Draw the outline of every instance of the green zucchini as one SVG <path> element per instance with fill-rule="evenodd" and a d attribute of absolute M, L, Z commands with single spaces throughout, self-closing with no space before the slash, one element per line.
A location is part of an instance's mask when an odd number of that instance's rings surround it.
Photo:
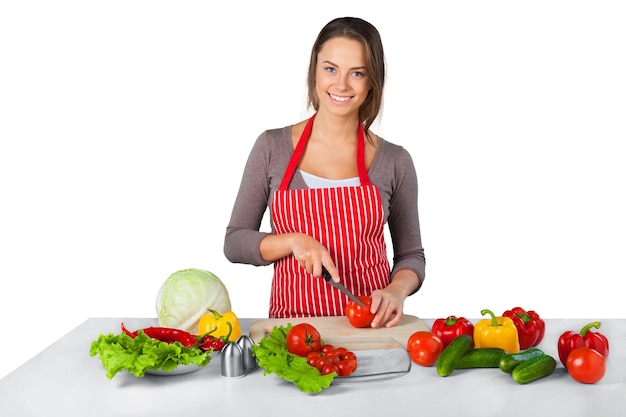
<path fill-rule="evenodd" d="M 545 353 L 537 348 L 532 348 L 521 352 L 509 354 L 504 355 L 501 359 L 499 365 L 499 367 L 503 372 L 511 374 L 514 369 L 517 366 L 521 363 L 533 357 L 542 355 Z"/>
<path fill-rule="evenodd" d="M 440 354 L 436 362 L 436 368 L 438 375 L 444 377 L 450 375 L 454 370 L 459 359 L 471 348 L 473 340 L 471 336 L 466 334 L 464 334 L 455 338 Z"/>
<path fill-rule="evenodd" d="M 506 351 L 504 349 L 492 347 L 486 347 L 484 348 L 476 348 L 468 350 L 457 362 L 455 366 L 456 369 L 481 368 L 498 368 L 502 357 L 506 355 Z"/>
<path fill-rule="evenodd" d="M 521 363 L 514 368 L 512 372 L 512 376 L 515 381 L 520 384 L 525 384 L 550 375 L 556 369 L 556 361 L 552 356 L 545 354 L 541 355 L 535 356 Z"/>

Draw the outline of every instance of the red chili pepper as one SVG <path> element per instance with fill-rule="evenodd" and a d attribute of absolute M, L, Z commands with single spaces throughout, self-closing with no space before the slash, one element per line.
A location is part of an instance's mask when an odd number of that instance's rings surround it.
<path fill-rule="evenodd" d="M 221 338 L 217 338 L 207 333 L 200 341 L 199 348 L 204 351 L 212 350 L 215 351 L 220 351 L 225 346 L 226 342 Z"/>
<path fill-rule="evenodd" d="M 133 338 L 137 337 L 138 331 L 132 332 L 130 331 L 125 327 L 123 321 L 121 324 L 122 331 L 129 336 Z"/>
<path fill-rule="evenodd" d="M 198 337 L 200 345 L 199 346 L 202 350 L 206 351 L 212 349 L 215 351 L 220 351 L 228 342 L 233 330 L 233 327 L 231 323 L 227 321 L 225 323 L 228 328 L 228 333 L 220 337 L 216 337 L 211 334 L 217 330 L 217 327 L 213 328 L 212 330 L 205 334 Z"/>
<path fill-rule="evenodd" d="M 592 322 L 583 327 L 579 334 L 572 331 L 566 331 L 559 337 L 558 344 L 558 351 L 559 357 L 563 365 L 566 366 L 567 358 L 570 352 L 576 348 L 581 347 L 588 347 L 597 351 L 606 359 L 608 359 L 609 351 L 609 343 L 607 338 L 599 332 L 594 332 L 590 330 L 593 327 L 600 328 L 601 322 Z"/>
<path fill-rule="evenodd" d="M 463 317 L 449 316 L 446 319 L 442 318 L 435 320 L 430 330 L 442 340 L 444 348 L 448 346 L 452 340 L 461 335 L 466 334 L 473 338 L 474 326 L 470 321 Z M 473 341 L 472 346 L 473 348 Z"/>
<path fill-rule="evenodd" d="M 135 331 L 136 332 L 131 332 L 125 328 L 124 324 L 121 323 L 122 331 L 131 337 L 136 337 L 139 331 L 143 331 L 148 337 L 164 342 L 170 343 L 179 342 L 184 346 L 189 348 L 198 344 L 198 342 L 195 336 L 185 331 L 179 329 L 163 327 L 150 327 Z"/>
<path fill-rule="evenodd" d="M 526 311 L 520 307 L 516 307 L 506 311 L 501 316 L 511 318 L 515 325 L 518 331 L 518 337 L 521 350 L 525 350 L 538 345 L 543 339 L 545 332 L 545 323 L 534 310 Z"/>

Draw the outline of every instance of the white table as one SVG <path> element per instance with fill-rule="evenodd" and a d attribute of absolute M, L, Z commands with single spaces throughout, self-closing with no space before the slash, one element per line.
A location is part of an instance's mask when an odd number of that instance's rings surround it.
<path fill-rule="evenodd" d="M 100 359 L 89 355 L 90 344 L 102 333 L 119 333 L 122 320 L 131 329 L 155 325 L 156 319 L 138 318 L 90 318 L 0 381 L 0 413 L 3 417 L 54 416 L 66 417 L 175 416 L 222 417 L 234 412 L 239 416 L 403 416 L 502 416 L 609 417 L 626 415 L 626 320 L 602 320 L 601 332 L 610 339 L 610 351 L 605 378 L 593 385 L 581 384 L 572 380 L 558 360 L 557 339 L 566 330 L 579 331 L 583 325 L 595 320 L 546 320 L 546 335 L 539 348 L 556 358 L 559 365 L 552 375 L 525 385 L 516 384 L 510 376 L 497 369 L 458 370 L 448 377 L 439 377 L 433 367 L 412 366 L 410 374 L 385 380 L 353 382 L 334 385 L 318 394 L 306 394 L 274 375 L 264 376 L 261 369 L 238 379 L 221 378 L 219 355 L 205 368 L 190 374 L 174 376 L 149 376 L 137 378 L 125 372 L 119 373 L 111 380 L 107 379 Z M 245 334 L 253 319 L 240 319 Z M 425 319 L 427 326 L 432 325 L 432 320 Z"/>

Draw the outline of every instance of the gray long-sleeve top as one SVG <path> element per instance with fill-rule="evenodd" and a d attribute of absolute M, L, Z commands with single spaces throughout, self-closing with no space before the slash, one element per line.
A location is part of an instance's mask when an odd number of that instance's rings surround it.
<path fill-rule="evenodd" d="M 291 125 L 283 128 L 264 131 L 258 138 L 250 152 L 225 236 L 224 253 L 227 259 L 234 263 L 244 263 L 259 266 L 271 264 L 260 256 L 260 242 L 269 232 L 259 231 L 265 211 L 269 209 L 275 192 L 279 187 L 289 161 L 294 151 L 291 132 Z M 379 137 L 377 144 L 377 151 L 368 172 L 371 183 L 376 186 L 381 194 L 384 212 L 392 241 L 394 255 L 390 280 L 398 270 L 407 269 L 414 271 L 420 279 L 420 288 L 425 278 L 425 258 L 421 240 L 418 211 L 418 188 L 416 172 L 412 159 L 407 150 L 402 147 L 386 141 Z M 288 189 L 306 189 L 307 185 L 297 169 Z M 272 221 L 272 233 L 274 232 L 274 226 Z"/>

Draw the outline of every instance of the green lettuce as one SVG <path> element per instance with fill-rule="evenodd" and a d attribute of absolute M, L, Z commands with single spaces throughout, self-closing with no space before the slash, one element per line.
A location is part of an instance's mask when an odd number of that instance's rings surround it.
<path fill-rule="evenodd" d="M 306 357 L 303 357 L 289 353 L 287 349 L 286 334 L 293 325 L 289 324 L 286 326 L 275 326 L 270 334 L 260 340 L 258 344 L 253 345 L 252 349 L 255 356 L 260 367 L 264 368 L 264 376 L 273 373 L 285 380 L 291 382 L 303 392 L 312 393 L 320 392 L 330 386 L 334 378 L 334 374 L 321 375 L 318 369 L 308 364 Z"/>
<path fill-rule="evenodd" d="M 207 365 L 211 359 L 211 352 L 206 352 L 195 346 L 188 348 L 178 342 L 172 343 L 162 342 L 148 337 L 141 329 L 135 338 L 123 333 L 117 335 L 111 334 L 101 334 L 98 339 L 92 342 L 90 349 L 90 357 L 98 355 L 106 371 L 107 378 L 111 379 L 119 372 L 125 370 L 137 377 L 143 377 L 147 370 L 157 370 L 170 371 L 181 365 L 196 365 L 202 367 Z"/>

